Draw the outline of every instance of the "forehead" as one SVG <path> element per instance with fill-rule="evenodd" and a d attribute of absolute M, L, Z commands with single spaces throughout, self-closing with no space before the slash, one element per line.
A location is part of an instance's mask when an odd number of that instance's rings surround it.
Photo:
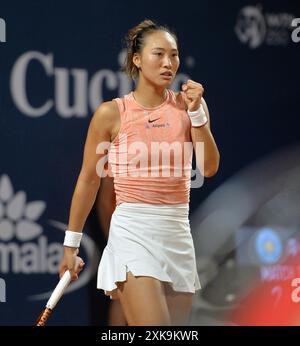
<path fill-rule="evenodd" d="M 152 49 L 156 47 L 160 47 L 166 49 L 177 49 L 177 45 L 175 40 L 173 36 L 169 33 L 165 31 L 157 31 L 147 35 L 145 38 L 145 44 L 144 48 L 151 49 Z"/>

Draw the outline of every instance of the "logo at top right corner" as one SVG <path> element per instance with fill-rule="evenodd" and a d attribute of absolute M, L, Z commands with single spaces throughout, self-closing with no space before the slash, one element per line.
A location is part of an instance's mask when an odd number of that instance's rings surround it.
<path fill-rule="evenodd" d="M 288 45 L 292 42 L 296 43 L 300 41 L 300 18 L 295 18 L 295 15 L 285 12 L 274 13 L 274 12 L 264 12 L 261 4 L 256 6 L 246 6 L 241 8 L 237 16 L 236 24 L 234 30 L 240 42 L 246 45 L 252 50 L 264 45 L 269 46 L 279 46 L 284 47 Z"/>

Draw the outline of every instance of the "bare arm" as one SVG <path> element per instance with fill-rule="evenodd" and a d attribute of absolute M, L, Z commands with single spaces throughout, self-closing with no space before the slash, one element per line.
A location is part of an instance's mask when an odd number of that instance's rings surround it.
<path fill-rule="evenodd" d="M 208 108 L 206 102 L 202 96 L 201 102 L 203 106 L 205 112 L 208 118 L 208 122 L 205 126 L 199 127 L 191 127 L 191 136 L 196 157 L 197 166 L 201 172 L 205 177 L 210 177 L 214 175 L 218 171 L 220 157 L 218 149 L 210 129 L 210 118 Z M 200 142 L 204 143 L 204 158 L 203 162 L 205 167 L 202 167 L 201 161 L 201 157 L 202 153 L 200 149 L 195 143 Z"/>
<path fill-rule="evenodd" d="M 110 142 L 110 136 L 113 116 L 111 116 L 111 113 L 114 109 L 114 105 L 111 105 L 112 102 L 106 102 L 99 107 L 94 114 L 90 123 L 84 149 L 83 161 L 81 169 L 72 198 L 68 227 L 69 230 L 76 231 L 82 231 L 88 215 L 95 201 L 98 190 L 100 186 L 100 178 L 96 171 L 97 162 L 106 154 L 96 154 L 96 149 L 99 143 L 104 142 Z"/>
<path fill-rule="evenodd" d="M 117 106 L 115 102 L 112 101 L 103 103 L 95 112 L 90 123 L 84 148 L 83 161 L 72 198 L 69 218 L 68 229 L 72 231 L 81 232 L 88 216 L 95 201 L 100 184 L 101 177 L 96 170 L 96 167 L 99 160 L 105 156 L 105 153 L 96 154 L 96 150 L 98 145 L 102 142 L 110 142 L 111 136 L 111 131 L 113 127 Z M 77 273 L 81 270 L 83 265 L 79 269 L 79 264 L 84 262 L 77 256 L 78 252 L 78 249 L 64 246 L 64 256 L 60 265 L 60 277 L 68 269 L 71 271 L 72 279 L 77 279 Z"/>
<path fill-rule="evenodd" d="M 101 179 L 101 184 L 100 188 L 96 202 L 96 207 L 98 219 L 105 237 L 108 238 L 111 218 L 116 206 L 116 198 L 113 179 L 112 177 L 106 177 Z"/>

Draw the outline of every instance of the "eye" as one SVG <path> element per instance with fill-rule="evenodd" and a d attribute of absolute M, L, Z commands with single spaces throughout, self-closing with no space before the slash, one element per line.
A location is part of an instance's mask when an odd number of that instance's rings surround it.
<path fill-rule="evenodd" d="M 163 54 L 160 52 L 157 52 L 153 54 L 160 56 Z"/>

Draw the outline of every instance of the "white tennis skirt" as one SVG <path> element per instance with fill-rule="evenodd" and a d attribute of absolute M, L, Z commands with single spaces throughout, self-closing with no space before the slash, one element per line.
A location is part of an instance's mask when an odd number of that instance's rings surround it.
<path fill-rule="evenodd" d="M 153 277 L 161 281 L 169 283 L 174 291 L 195 293 L 195 291 L 201 288 L 196 266 L 194 244 L 191 234 L 188 214 L 189 210 L 189 204 L 161 205 L 123 202 L 117 206 L 112 216 L 107 244 L 103 251 L 98 269 L 97 288 L 104 290 L 105 294 L 112 299 L 118 299 L 116 292 L 117 287 L 116 282 L 125 282 L 128 270 L 135 276 L 146 276 Z"/>

